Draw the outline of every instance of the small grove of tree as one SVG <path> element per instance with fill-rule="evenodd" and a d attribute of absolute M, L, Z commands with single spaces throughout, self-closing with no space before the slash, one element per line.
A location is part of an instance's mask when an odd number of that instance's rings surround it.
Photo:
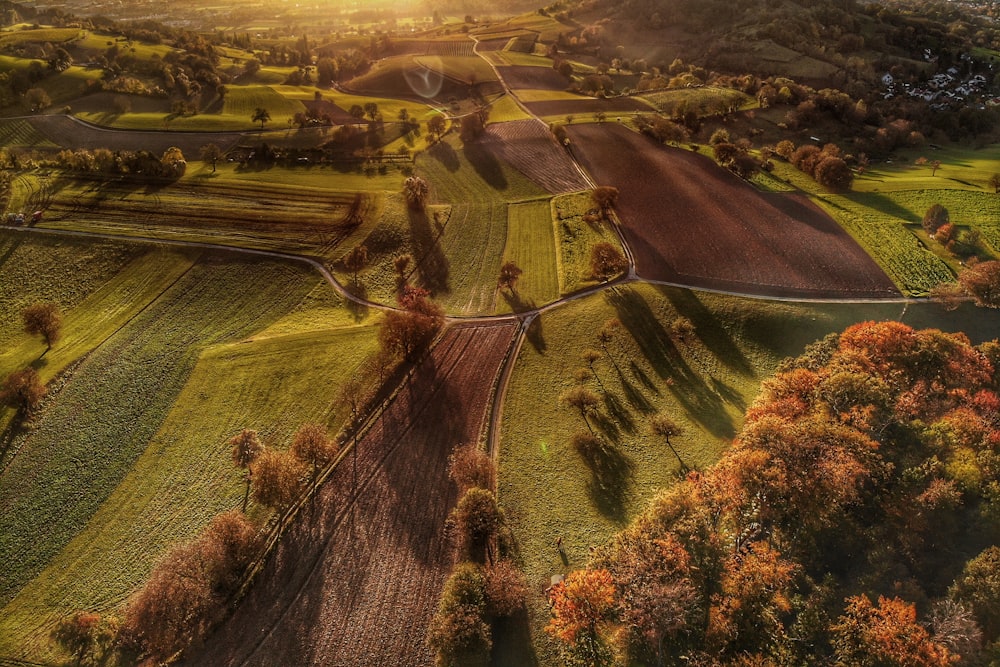
<path fill-rule="evenodd" d="M 310 467 L 312 484 L 315 485 L 320 468 L 330 464 L 336 457 L 339 448 L 335 440 L 330 437 L 323 426 L 313 423 L 302 424 L 294 435 L 290 450 L 293 455 L 302 463 Z"/>
<path fill-rule="evenodd" d="M 615 246 L 608 242 L 599 242 L 592 247 L 591 252 L 590 266 L 593 277 L 601 282 L 606 281 L 628 269 L 628 261 L 624 256 Z"/>
<path fill-rule="evenodd" d="M 200 155 L 203 162 L 211 164 L 212 168 L 212 173 L 216 173 L 217 164 L 218 160 L 223 156 L 223 150 L 216 144 L 210 143 L 202 146 L 200 150 Z"/>
<path fill-rule="evenodd" d="M 247 566 L 258 551 L 256 529 L 241 512 L 230 511 L 217 516 L 194 541 L 175 547 L 157 564 L 147 581 L 128 603 L 118 637 L 120 645 L 155 663 L 163 662 L 203 638 L 212 624 L 220 617 L 229 598 L 237 589 Z"/>
<path fill-rule="evenodd" d="M 345 269 L 351 272 L 353 277 L 353 283 L 357 286 L 357 276 L 358 272 L 365 268 L 368 262 L 368 249 L 364 244 L 353 248 L 344 258 L 343 262 Z"/>
<path fill-rule="evenodd" d="M 119 628 L 119 621 L 114 616 L 104 617 L 100 613 L 79 611 L 61 620 L 51 632 L 51 638 L 58 646 L 72 657 L 77 665 L 88 663 L 103 663 L 111 650 Z"/>
<path fill-rule="evenodd" d="M 0 387 L 0 403 L 16 409 L 19 413 L 25 416 L 29 415 L 39 406 L 48 391 L 34 368 L 29 367 L 12 373 L 4 379 L 3 383 Z"/>
<path fill-rule="evenodd" d="M 24 94 L 24 100 L 26 105 L 33 114 L 43 110 L 52 105 L 51 99 L 42 88 L 31 88 Z"/>
<path fill-rule="evenodd" d="M 926 211 L 922 219 L 922 228 L 929 234 L 933 235 L 943 226 L 950 223 L 950 215 L 948 210 L 941 204 L 935 203 Z"/>
<path fill-rule="evenodd" d="M 480 568 L 473 563 L 466 562 L 458 565 L 447 580 L 439 602 L 438 609 L 430 624 L 428 635 L 428 644 L 435 653 L 435 666 L 440 667 L 484 667 L 489 664 L 489 656 L 492 645 L 492 630 L 486 618 L 485 582 Z"/>
<path fill-rule="evenodd" d="M 438 140 L 444 134 L 447 127 L 447 121 L 444 115 L 436 114 L 427 120 L 427 142 L 432 143 Z"/>
<path fill-rule="evenodd" d="M 443 311 L 441 307 L 428 299 L 429 293 L 421 288 L 406 286 L 399 299 L 402 310 L 394 310 L 387 313 L 379 331 L 379 340 L 383 351 L 392 356 L 401 357 L 407 361 L 415 361 L 431 342 L 444 323 Z"/>
<path fill-rule="evenodd" d="M 728 169 L 741 178 L 748 179 L 760 168 L 760 164 L 754 157 L 750 155 L 744 147 L 733 143 L 723 142 L 714 144 L 713 151 L 716 161 L 722 166 Z"/>
<path fill-rule="evenodd" d="M 834 144 L 826 144 L 822 149 L 813 145 L 805 145 L 798 148 L 788 157 L 789 161 L 801 171 L 810 175 L 822 186 L 837 190 L 848 190 L 853 182 L 853 173 L 841 155 L 840 148 Z M 783 155 L 787 147 L 784 142 L 780 142 L 776 148 L 779 155 Z"/>
<path fill-rule="evenodd" d="M 259 122 L 261 125 L 261 130 L 263 130 L 265 123 L 271 120 L 270 112 L 265 108 L 261 107 L 257 107 L 251 114 L 251 122 Z"/>
<path fill-rule="evenodd" d="M 38 302 L 27 307 L 21 312 L 25 331 L 31 335 L 41 335 L 46 345 L 46 352 L 60 339 L 62 330 L 62 315 L 57 305 L 53 303 L 44 303 Z"/>
<path fill-rule="evenodd" d="M 290 452 L 267 449 L 258 457 L 252 481 L 252 494 L 255 501 L 280 512 L 288 508 L 300 495 L 305 474 L 304 467 L 300 460 Z"/>
<path fill-rule="evenodd" d="M 601 212 L 604 217 L 607 218 L 618 202 L 619 194 L 618 189 L 612 186 L 599 186 L 592 191 L 592 200 Z"/>
<path fill-rule="evenodd" d="M 460 126 L 460 137 L 463 143 L 474 141 L 483 135 L 486 129 L 486 122 L 488 119 L 489 111 L 489 107 L 480 107 L 473 112 L 462 116 Z"/>
<path fill-rule="evenodd" d="M 506 261 L 501 268 L 498 282 L 499 288 L 507 288 L 510 292 L 512 296 L 516 294 L 516 283 L 523 272 L 514 261 Z"/>
<path fill-rule="evenodd" d="M 240 433 L 229 440 L 232 461 L 238 468 L 246 470 L 245 476 L 246 488 L 243 503 L 243 511 L 246 511 L 252 477 L 252 466 L 264 451 L 264 446 L 260 441 L 256 431 L 244 428 Z"/>
<path fill-rule="evenodd" d="M 414 175 L 406 178 L 403 185 L 403 193 L 409 207 L 413 210 L 422 211 L 426 204 L 429 193 L 429 187 L 426 181 L 418 176 Z"/>
<path fill-rule="evenodd" d="M 994 308 L 1000 308 L 1000 261 L 992 260 L 983 262 L 976 262 L 964 269 L 958 276 L 959 282 L 964 292 L 973 298 L 977 305 Z"/>

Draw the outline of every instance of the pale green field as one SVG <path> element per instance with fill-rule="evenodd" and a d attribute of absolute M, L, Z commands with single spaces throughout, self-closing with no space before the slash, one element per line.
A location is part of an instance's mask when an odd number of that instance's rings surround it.
<path fill-rule="evenodd" d="M 498 313 L 507 310 L 520 310 L 531 305 L 540 306 L 556 300 L 560 294 L 559 266 L 557 261 L 556 234 L 552 218 L 551 203 L 548 199 L 514 204 L 508 207 L 508 227 L 506 244 L 502 261 L 514 261 L 523 272 L 518 281 L 514 296 L 502 289 L 497 298 Z"/>

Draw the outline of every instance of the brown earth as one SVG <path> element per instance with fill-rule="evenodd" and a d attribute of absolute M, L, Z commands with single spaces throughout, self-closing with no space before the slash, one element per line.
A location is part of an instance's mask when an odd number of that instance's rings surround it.
<path fill-rule="evenodd" d="M 490 124 L 480 141 L 504 162 L 509 163 L 549 193 L 558 194 L 586 189 L 589 185 L 580 173 L 565 150 L 561 148 L 544 125 L 532 119 Z"/>
<path fill-rule="evenodd" d="M 693 286 L 769 296 L 832 298 L 896 297 L 900 294 L 879 267 L 837 223 L 803 195 L 784 193 L 764 194 L 705 157 L 682 149 L 668 148 L 614 123 L 568 126 L 576 156 L 599 184 L 618 187 L 620 194 L 617 210 L 641 277 Z"/>
<path fill-rule="evenodd" d="M 554 116 L 574 114 L 578 115 L 595 113 L 602 110 L 607 113 L 622 112 L 650 112 L 654 110 L 650 105 L 640 98 L 630 97 L 618 97 L 603 99 L 582 97 L 578 99 L 548 100 L 543 101 L 525 102 L 525 106 L 534 114 L 540 116 Z"/>
<path fill-rule="evenodd" d="M 510 89 L 529 89 L 562 91 L 569 87 L 570 81 L 552 68 L 537 66 L 498 66 L 497 72 Z"/>
<path fill-rule="evenodd" d="M 287 531 L 249 594 L 200 651 L 187 661 L 192 665 L 331 665 L 356 667 L 425 666 L 434 663 L 424 639 L 443 584 L 453 562 L 452 550 L 443 535 L 445 520 L 456 499 L 456 489 L 447 476 L 447 457 L 455 445 L 478 440 L 487 416 L 493 382 L 515 332 L 514 323 L 457 326 L 448 331 L 360 443 L 356 463 L 349 455 L 320 490 L 314 508 L 306 508 Z M 357 470 L 357 492 L 351 478 Z"/>
<path fill-rule="evenodd" d="M 242 137 L 240 132 L 194 132 L 174 131 L 106 129 L 93 126 L 63 115 L 44 115 L 30 118 L 29 122 L 44 136 L 59 146 L 69 149 L 86 149 L 105 148 L 111 150 L 147 150 L 155 154 L 160 154 L 170 147 L 178 147 L 189 161 L 196 159 L 202 146 L 213 142 L 226 151 Z"/>

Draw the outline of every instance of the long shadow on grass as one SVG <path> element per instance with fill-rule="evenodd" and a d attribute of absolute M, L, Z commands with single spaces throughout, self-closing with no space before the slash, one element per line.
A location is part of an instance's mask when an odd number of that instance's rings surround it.
<path fill-rule="evenodd" d="M 538 316 L 533 318 L 525 333 L 526 339 L 538 353 L 543 354 L 547 349 L 547 342 L 545 341 L 542 322 L 542 316 Z"/>
<path fill-rule="evenodd" d="M 361 322 L 369 315 L 369 307 L 365 304 L 356 302 L 348 299 L 346 302 L 346 307 L 356 322 Z M 363 284 L 355 282 L 350 285 L 350 292 L 360 299 L 367 300 L 368 294 L 368 290 Z"/>
<path fill-rule="evenodd" d="M 408 209 L 411 236 L 416 258 L 416 265 L 420 273 L 422 286 L 434 294 L 449 293 L 450 289 L 449 283 L 450 265 L 438 242 L 438 238 L 431 226 L 425 210 L 416 211 Z"/>
<path fill-rule="evenodd" d="M 636 433 L 636 426 L 635 421 L 632 417 L 627 408 L 614 393 L 604 392 L 604 404 L 610 417 L 625 433 L 632 434 Z"/>
<path fill-rule="evenodd" d="M 900 206 L 890 198 L 882 194 L 876 193 L 849 193 L 844 196 L 857 204 L 871 208 L 893 217 L 898 218 L 906 222 L 916 222 L 917 220 L 912 212 Z"/>
<path fill-rule="evenodd" d="M 500 162 L 492 152 L 485 146 L 473 141 L 463 144 L 463 154 L 483 180 L 495 190 L 505 190 L 509 186 Z"/>
<path fill-rule="evenodd" d="M 742 352 L 733 342 L 726 328 L 716 315 L 702 303 L 695 293 L 689 290 L 680 290 L 661 286 L 660 291 L 667 297 L 678 312 L 695 324 L 698 337 L 702 342 L 716 357 L 733 370 L 747 376 L 754 376 L 753 368 Z"/>
<path fill-rule="evenodd" d="M 460 167 L 460 161 L 457 154 L 450 144 L 444 141 L 439 141 L 427 151 L 430 156 L 436 159 L 450 172 L 456 172 Z"/>
<path fill-rule="evenodd" d="M 655 408 L 652 404 L 632 382 L 618 369 L 618 376 L 626 399 L 631 406 L 641 414 L 651 414 L 655 412 Z M 655 384 L 650 383 L 653 390 L 656 390 Z"/>
<path fill-rule="evenodd" d="M 491 667 L 538 667 L 538 660 L 532 644 L 530 622 L 528 617 L 527 610 L 523 609 L 513 616 L 497 619 L 493 624 L 493 644 L 490 661 Z"/>
<path fill-rule="evenodd" d="M 634 465 L 617 447 L 599 438 L 587 441 L 587 446 L 577 449 L 591 473 L 591 478 L 587 484 L 588 493 L 597 508 L 603 515 L 620 524 L 626 521 L 626 504 L 629 497 Z"/>
<path fill-rule="evenodd" d="M 512 293 L 510 291 L 500 290 L 501 295 L 510 307 L 512 311 L 516 314 L 536 309 L 536 302 L 532 299 L 522 299 L 520 294 L 516 291 Z"/>
<path fill-rule="evenodd" d="M 725 412 L 722 400 L 690 366 L 678 350 L 670 336 L 644 298 L 633 289 L 607 291 L 607 298 L 617 311 L 618 318 L 631 334 L 654 371 L 667 385 L 671 393 L 688 414 L 716 437 L 731 438 L 735 435 L 735 426 L 730 416 Z"/>

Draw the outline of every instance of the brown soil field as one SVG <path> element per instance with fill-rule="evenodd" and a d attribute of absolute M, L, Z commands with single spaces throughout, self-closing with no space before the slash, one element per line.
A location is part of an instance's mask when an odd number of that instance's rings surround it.
<path fill-rule="evenodd" d="M 559 91 L 566 90 L 570 83 L 568 79 L 549 67 L 523 66 L 502 66 L 497 68 L 499 75 L 510 88 L 516 89 L 554 90 Z"/>
<path fill-rule="evenodd" d="M 617 209 L 624 233 L 635 256 L 639 276 L 699 287 L 770 296 L 805 297 L 898 297 L 897 289 L 879 267 L 837 223 L 801 194 L 762 193 L 703 156 L 681 149 L 668 148 L 614 123 L 568 126 L 576 156 L 599 184 L 615 186 L 621 191 Z"/>
<path fill-rule="evenodd" d="M 507 37 L 502 37 L 504 38 L 479 40 L 478 45 L 480 51 L 502 51 L 510 41 L 511 38 Z"/>
<path fill-rule="evenodd" d="M 392 41 L 391 50 L 391 55 L 427 55 L 450 56 L 475 56 L 474 49 L 475 44 L 471 39 L 461 40 L 441 40 L 401 39 Z"/>
<path fill-rule="evenodd" d="M 587 189 L 589 185 L 574 165 L 569 155 L 557 143 L 544 125 L 532 119 L 490 124 L 481 140 L 502 161 L 510 164 L 552 195 Z"/>
<path fill-rule="evenodd" d="M 582 97 L 576 100 L 570 99 L 526 102 L 525 106 L 534 114 L 540 116 L 555 116 L 571 114 L 591 114 L 601 110 L 607 113 L 622 112 L 634 112 L 638 111 L 647 112 L 653 111 L 653 107 L 640 98 L 628 97 L 619 97 L 604 99 Z"/>
<path fill-rule="evenodd" d="M 515 324 L 458 325 L 447 332 L 361 441 L 356 462 L 348 455 L 320 490 L 313 506 L 304 510 L 287 531 L 246 598 L 208 640 L 204 648 L 187 661 L 192 665 L 339 665 L 355 667 L 428 666 L 434 659 L 424 643 L 428 626 L 454 555 L 443 533 L 447 516 L 457 499 L 456 487 L 447 477 L 447 457 L 455 445 L 478 440 L 487 416 L 493 381 L 515 333 Z M 352 475 L 357 472 L 356 492 Z"/>
<path fill-rule="evenodd" d="M 172 145 L 179 148 L 189 161 L 196 159 L 201 146 L 213 142 L 226 151 L 242 137 L 239 132 L 206 132 L 115 130 L 99 128 L 63 115 L 45 115 L 31 118 L 30 122 L 42 134 L 58 145 L 68 149 L 85 149 L 105 148 L 112 150 L 146 150 L 159 155 Z"/>

